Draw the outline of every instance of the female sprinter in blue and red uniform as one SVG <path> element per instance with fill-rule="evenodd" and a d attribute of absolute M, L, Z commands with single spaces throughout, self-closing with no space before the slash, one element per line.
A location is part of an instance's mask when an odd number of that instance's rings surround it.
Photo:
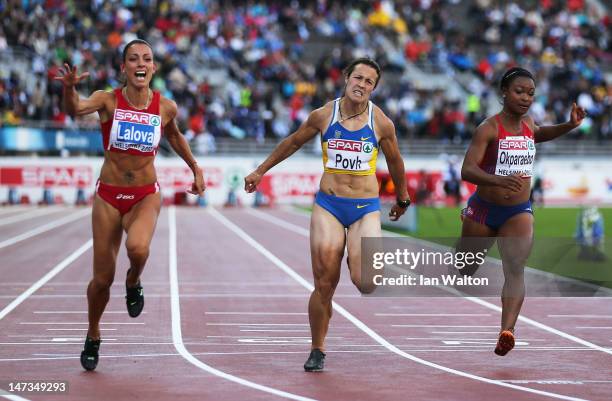
<path fill-rule="evenodd" d="M 55 78 L 64 84 L 64 107 L 70 115 L 77 116 L 98 112 L 100 118 L 104 149 L 104 161 L 96 187 L 92 216 L 94 258 L 93 263 L 93 277 L 87 288 L 89 326 L 81 359 L 82 367 L 87 370 L 94 370 L 98 364 L 100 339 L 99 323 L 110 296 L 110 288 L 115 276 L 116 259 L 124 230 L 128 235 L 125 243 L 130 264 L 126 279 L 126 306 L 131 317 L 137 317 L 143 309 L 144 299 L 140 277 L 149 254 L 149 248 L 161 206 L 161 197 L 154 166 L 154 160 L 162 133 L 179 156 L 183 158 L 194 173 L 194 182 L 190 192 L 201 195 L 205 188 L 202 174 L 176 122 L 177 108 L 176 103 L 151 90 L 149 86 L 156 69 L 151 45 L 139 38 L 126 44 L 123 53 L 121 71 L 125 76 L 125 86 L 111 91 L 96 91 L 87 99 L 80 99 L 75 87 L 88 73 L 77 75 L 77 68 L 66 65 L 62 75 Z"/>
<path fill-rule="evenodd" d="M 348 252 L 348 262 L 352 282 L 363 294 L 374 290 L 372 283 L 361 277 L 361 237 L 381 237 L 379 187 L 375 172 L 379 148 L 383 151 L 395 188 L 397 199 L 390 212 L 390 218 L 395 221 L 404 213 L 410 202 L 405 179 L 404 163 L 399 151 L 394 124 L 381 110 L 368 99 L 380 80 L 380 66 L 369 58 L 361 58 L 353 61 L 344 71 L 346 84 L 343 96 L 311 112 L 305 122 L 292 134 L 282 141 L 259 167 L 245 178 L 245 190 L 250 193 L 254 191 L 265 173 L 299 149 L 304 144 L 320 133 L 323 158 L 324 172 L 312 211 L 310 230 L 310 242 L 314 287 L 308 307 L 312 341 L 310 354 L 304 366 L 305 371 L 314 372 L 324 370 L 325 340 L 332 312 L 332 297 L 339 281 L 345 246 Z"/>
<path fill-rule="evenodd" d="M 487 237 L 485 247 L 490 247 L 496 238 L 500 238 L 499 244 L 505 281 L 501 296 L 502 309 L 501 328 L 495 353 L 503 357 L 514 347 L 514 328 L 525 296 L 524 267 L 533 243 L 533 211 L 529 199 L 535 152 L 535 143 L 549 141 L 569 132 L 580 125 L 586 114 L 583 109 L 573 104 L 569 121 L 560 125 L 538 127 L 527 113 L 533 101 L 535 92 L 535 79 L 528 70 L 516 67 L 505 72 L 500 83 L 503 101 L 501 112 L 485 120 L 477 129 L 465 156 L 462 169 L 462 178 L 477 185 L 477 190 L 472 196 L 463 212 L 462 238 L 456 250 L 465 250 L 470 237 Z M 461 270 L 462 274 L 472 275 L 478 266 L 471 266 Z"/>

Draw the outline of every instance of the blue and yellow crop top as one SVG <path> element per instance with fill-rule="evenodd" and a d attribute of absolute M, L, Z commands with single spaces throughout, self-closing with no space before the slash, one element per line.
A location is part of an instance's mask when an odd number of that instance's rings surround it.
<path fill-rule="evenodd" d="M 340 97 L 334 101 L 334 107 L 331 121 L 327 129 L 321 138 L 322 152 L 325 173 L 357 175 L 373 175 L 376 171 L 376 167 L 378 151 L 378 145 L 373 126 L 373 104 L 370 100 L 368 103 L 368 123 L 359 129 L 354 131 L 349 130 L 342 126 L 339 121 L 339 114 Z"/>

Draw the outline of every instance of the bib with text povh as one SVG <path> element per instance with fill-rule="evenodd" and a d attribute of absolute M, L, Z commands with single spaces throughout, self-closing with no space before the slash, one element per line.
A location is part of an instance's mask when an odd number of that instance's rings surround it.
<path fill-rule="evenodd" d="M 158 145 L 161 138 L 161 117 L 157 115 L 147 113 L 128 110 L 116 109 L 114 115 L 113 124 L 110 132 L 109 149 L 112 147 L 123 150 L 134 149 L 146 153 L 154 152 Z"/>
<path fill-rule="evenodd" d="M 341 139 L 329 139 L 327 142 L 327 162 L 325 167 L 330 169 L 352 171 L 367 171 L 371 169 L 370 163 L 375 155 L 373 143 L 364 141 L 370 138 L 369 136 L 361 141 Z"/>
<path fill-rule="evenodd" d="M 536 150 L 534 139 L 524 136 L 509 136 L 499 140 L 495 173 L 496 175 L 507 176 L 515 174 L 519 174 L 525 177 L 531 177 L 533 174 L 533 168 Z"/>

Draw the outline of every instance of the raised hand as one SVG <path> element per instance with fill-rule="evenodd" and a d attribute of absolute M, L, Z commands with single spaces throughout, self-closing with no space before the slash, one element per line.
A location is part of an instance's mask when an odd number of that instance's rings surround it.
<path fill-rule="evenodd" d="M 64 67 L 62 70 L 60 67 L 60 72 L 62 75 L 57 76 L 53 78 L 54 80 L 61 81 L 63 85 L 67 87 L 76 86 L 82 79 L 87 77 L 90 75 L 88 71 L 80 75 L 77 74 L 77 66 L 70 67 L 67 63 L 64 63 Z"/>
<path fill-rule="evenodd" d="M 579 106 L 574 102 L 572 105 L 572 109 L 570 115 L 570 124 L 575 127 L 579 126 L 582 122 L 585 117 L 586 117 L 587 113 L 585 109 Z"/>

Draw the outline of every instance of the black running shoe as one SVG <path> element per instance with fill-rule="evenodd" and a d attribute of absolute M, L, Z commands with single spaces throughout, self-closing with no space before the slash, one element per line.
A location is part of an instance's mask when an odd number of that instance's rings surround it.
<path fill-rule="evenodd" d="M 312 349 L 308 359 L 305 363 L 304 366 L 305 371 L 310 372 L 318 372 L 323 371 L 324 366 L 324 362 L 326 354 L 319 349 Z"/>
<path fill-rule="evenodd" d="M 128 287 L 126 281 L 126 304 L 129 316 L 135 318 L 139 316 L 143 309 L 144 305 L 144 296 L 143 289 L 139 281 L 135 287 Z"/>
<path fill-rule="evenodd" d="M 99 349 L 101 341 L 100 339 L 94 341 L 91 337 L 87 336 L 85 341 L 84 348 L 81 354 L 80 359 L 81 364 L 84 369 L 88 371 L 93 371 L 97 366 L 99 358 Z"/>

